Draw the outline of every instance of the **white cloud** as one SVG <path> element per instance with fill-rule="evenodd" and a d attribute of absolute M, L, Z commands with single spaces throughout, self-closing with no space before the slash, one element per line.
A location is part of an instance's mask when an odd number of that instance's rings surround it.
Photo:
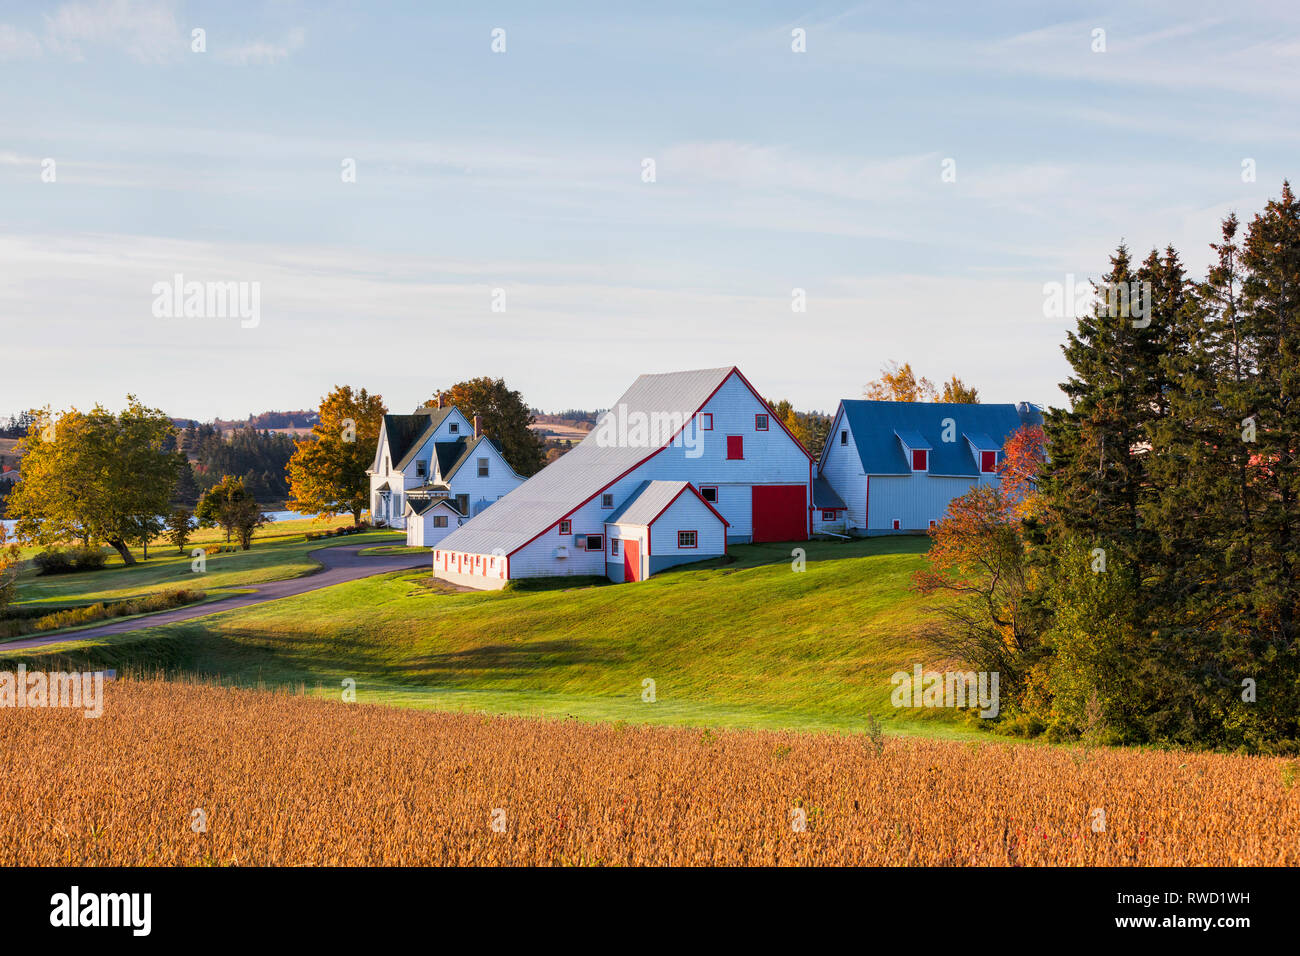
<path fill-rule="evenodd" d="M 29 31 L 22 30 L 7 24 L 0 24 L 0 61 L 36 58 L 41 55 L 42 47 L 38 38 Z"/>
<path fill-rule="evenodd" d="M 160 64 L 175 61 L 185 50 L 185 37 L 178 24 L 173 4 L 164 0 L 91 0 L 63 4 L 52 14 L 46 16 L 45 46 L 51 51 L 74 60 L 84 60 L 84 48 L 102 46 L 120 50 L 136 61 L 147 64 Z"/>
<path fill-rule="evenodd" d="M 290 31 L 284 39 L 279 41 L 256 40 L 225 49 L 217 48 L 215 56 L 223 62 L 236 65 L 273 65 L 286 59 L 305 45 L 305 31 L 299 27 Z"/>

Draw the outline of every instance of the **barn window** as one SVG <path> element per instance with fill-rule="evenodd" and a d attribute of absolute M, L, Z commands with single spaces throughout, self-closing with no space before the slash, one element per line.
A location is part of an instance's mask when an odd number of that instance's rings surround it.
<path fill-rule="evenodd" d="M 727 460 L 743 460 L 744 456 L 743 449 L 743 436 L 735 435 L 729 435 L 727 438 Z"/>
<path fill-rule="evenodd" d="M 449 433 L 453 434 L 457 434 L 459 429 L 458 423 L 454 422 L 450 422 L 448 426 Z"/>
<path fill-rule="evenodd" d="M 992 473 L 996 471 L 997 451 L 981 451 L 981 471 L 984 473 Z"/>
<path fill-rule="evenodd" d="M 928 467 L 928 450 L 924 449 L 912 449 L 912 471 L 926 471 Z"/>
<path fill-rule="evenodd" d="M 489 459 L 486 457 L 481 457 L 477 459 L 478 477 L 489 477 Z"/>
<path fill-rule="evenodd" d="M 710 503 L 716 503 L 718 499 L 718 490 L 717 486 L 701 486 L 700 491 L 701 497 L 706 501 Z"/>
<path fill-rule="evenodd" d="M 929 522 L 929 527 L 933 529 L 934 528 L 936 527 L 936 520 L 934 519 L 930 519 Z"/>
<path fill-rule="evenodd" d="M 700 430 L 705 431 L 711 431 L 713 428 L 713 417 L 711 413 L 701 413 L 699 416 L 699 422 Z"/>
<path fill-rule="evenodd" d="M 822 521 L 834 521 L 836 517 L 836 511 L 832 510 L 822 510 Z"/>
<path fill-rule="evenodd" d="M 604 551 L 604 542 L 603 535 L 599 534 L 589 534 L 585 536 L 585 545 L 587 551 Z"/>
<path fill-rule="evenodd" d="M 610 551 L 611 555 L 616 556 L 619 554 L 620 539 L 610 538 Z"/>
<path fill-rule="evenodd" d="M 422 459 L 416 461 L 416 477 L 422 478 L 427 476 L 427 462 Z"/>
<path fill-rule="evenodd" d="M 446 515 L 435 515 L 433 518 L 433 526 L 436 528 L 446 528 L 448 525 L 448 519 Z"/>
<path fill-rule="evenodd" d="M 901 524 L 900 519 L 895 518 L 892 522 L 892 526 L 893 530 L 900 530 L 900 526 Z"/>
<path fill-rule="evenodd" d="M 693 530 L 688 531 L 684 530 L 678 532 L 678 545 L 679 549 L 693 549 L 697 548 L 697 532 Z"/>
<path fill-rule="evenodd" d="M 847 430 L 842 430 L 840 434 L 840 445 L 847 445 L 847 441 L 848 435 Z"/>
<path fill-rule="evenodd" d="M 567 520 L 563 520 L 559 522 L 559 534 L 563 535 L 567 535 L 571 533 L 571 521 Z"/>
<path fill-rule="evenodd" d="M 769 416 L 766 414 L 760 413 L 755 415 L 755 431 L 767 431 L 769 428 Z"/>
<path fill-rule="evenodd" d="M 613 498 L 614 497 L 612 493 L 604 493 L 602 496 L 602 508 L 607 509 L 612 509 L 614 505 Z"/>

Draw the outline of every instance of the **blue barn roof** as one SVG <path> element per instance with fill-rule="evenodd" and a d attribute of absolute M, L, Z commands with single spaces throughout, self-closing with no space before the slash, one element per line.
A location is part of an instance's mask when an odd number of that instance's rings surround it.
<path fill-rule="evenodd" d="M 898 436 L 907 436 L 911 448 L 929 447 L 929 474 L 945 476 L 979 477 L 979 465 L 970 449 L 972 443 L 978 448 L 1001 448 L 1010 434 L 1023 425 L 1042 425 L 1042 411 L 1032 404 L 972 404 L 842 400 L 841 404 L 856 445 L 864 472 L 869 475 L 907 475 L 913 473 Z M 945 418 L 954 421 L 953 442 L 944 442 Z"/>

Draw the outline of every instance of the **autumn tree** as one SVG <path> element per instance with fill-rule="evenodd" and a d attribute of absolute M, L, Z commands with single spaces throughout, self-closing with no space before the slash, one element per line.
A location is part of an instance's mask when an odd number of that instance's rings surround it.
<path fill-rule="evenodd" d="M 8 538 L 8 530 L 0 524 L 0 616 L 15 597 L 17 575 L 20 564 L 20 555 L 17 545 L 10 542 Z"/>
<path fill-rule="evenodd" d="M 244 503 L 252 500 L 245 488 L 243 479 L 228 475 L 202 495 L 195 510 L 195 516 L 198 520 L 199 527 L 219 527 L 224 531 L 226 543 L 230 543 L 246 509 Z"/>
<path fill-rule="evenodd" d="M 47 412 L 31 425 L 23 441 L 23 475 L 8 503 L 19 537 L 38 544 L 50 544 L 78 538 L 85 544 L 102 541 L 114 548 L 128 567 L 136 563 L 129 546 L 156 528 L 158 516 L 166 512 L 182 461 L 175 449 L 172 422 L 161 410 L 147 408 L 128 395 L 128 407 L 117 415 L 98 405 L 86 414 L 73 409 L 55 419 Z"/>
<path fill-rule="evenodd" d="M 444 407 L 451 404 L 469 419 L 479 416 L 481 431 L 495 441 L 507 462 L 522 476 L 529 477 L 546 465 L 545 444 L 530 427 L 535 418 L 518 391 L 509 389 L 503 379 L 480 377 L 457 383 L 434 394 L 429 404 L 436 404 L 440 395 Z"/>
<path fill-rule="evenodd" d="M 310 436 L 298 441 L 287 467 L 291 494 L 289 509 L 304 513 L 328 515 L 351 514 L 355 524 L 359 524 L 361 512 L 368 507 L 370 490 L 367 470 L 373 461 L 386 408 L 380 395 L 369 395 L 365 389 L 355 391 L 349 386 L 335 387 L 321 402 L 318 423 L 314 425 Z"/>
<path fill-rule="evenodd" d="M 831 424 L 831 417 L 820 412 L 801 412 L 796 410 L 788 400 L 776 401 L 769 399 L 766 401 L 773 415 L 781 420 L 787 428 L 804 446 L 814 457 L 818 457 L 823 449 Z"/>
<path fill-rule="evenodd" d="M 863 397 L 872 400 L 911 402 L 935 402 L 939 394 L 932 382 L 926 378 L 916 376 L 909 363 L 900 364 L 891 360 L 881 368 L 881 377 L 866 384 Z"/>
<path fill-rule="evenodd" d="M 978 404 L 980 400 L 977 389 L 964 383 L 961 379 L 954 375 L 944 383 L 940 400 L 945 403 L 968 404 Z"/>

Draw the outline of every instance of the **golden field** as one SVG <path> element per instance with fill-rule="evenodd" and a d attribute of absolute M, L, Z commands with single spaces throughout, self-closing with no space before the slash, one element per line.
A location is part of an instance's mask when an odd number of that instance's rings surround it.
<path fill-rule="evenodd" d="M 1284 759 L 931 741 L 906 738 L 658 728 L 417 712 L 199 685 L 125 680 L 105 685 L 104 716 L 90 720 L 73 710 L 0 710 L 0 865 L 295 865 L 306 864 L 493 865 L 793 864 L 798 865 L 1300 865 L 1300 764 Z M 1093 832 L 1097 809 L 1105 811 L 1105 831 Z"/>

